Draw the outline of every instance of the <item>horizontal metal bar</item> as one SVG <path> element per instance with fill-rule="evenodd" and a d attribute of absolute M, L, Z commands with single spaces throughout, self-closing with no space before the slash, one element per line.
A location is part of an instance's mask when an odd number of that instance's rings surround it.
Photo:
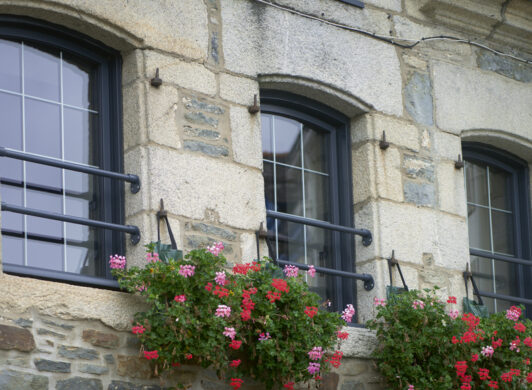
<path fill-rule="evenodd" d="M 363 2 L 359 0 L 338 0 L 344 3 L 346 3 L 355 6 L 359 8 L 364 8 L 365 6 Z"/>
<path fill-rule="evenodd" d="M 506 295 L 482 291 L 478 291 L 478 295 L 491 298 L 498 299 L 506 300 L 506 301 L 522 303 L 528 305 L 532 305 L 532 299 L 529 299 L 525 298 Z"/>
<path fill-rule="evenodd" d="M 6 157 L 55 167 L 75 171 L 121 180 L 131 183 L 131 193 L 137 193 L 140 189 L 140 180 L 138 176 L 133 174 L 125 174 L 106 170 L 73 162 L 64 161 L 48 157 L 40 156 L 7 148 L 0 146 L 0 157 Z"/>
<path fill-rule="evenodd" d="M 127 225 L 123 225 L 100 221 L 84 218 L 56 213 L 43 211 L 9 204 L 1 201 L 1 210 L 11 212 L 38 217 L 66 222 L 88 226 L 119 231 L 127 233 L 131 235 L 131 242 L 136 245 L 140 240 L 140 232 L 138 226 Z"/>
<path fill-rule="evenodd" d="M 470 254 L 474 256 L 493 259 L 512 263 L 519 264 L 527 266 L 532 266 L 532 261 L 503 255 L 499 254 L 495 254 L 490 252 L 476 249 L 470 249 Z"/>
<path fill-rule="evenodd" d="M 55 280 L 63 282 L 68 282 L 90 286 L 97 286 L 112 289 L 120 289 L 117 281 L 112 279 L 108 279 L 66 272 L 57 271 L 44 269 L 35 267 L 23 266 L 8 263 L 4 261 L 2 265 L 3 271 L 4 273 L 24 276 L 29 276 L 49 280 Z"/>
<path fill-rule="evenodd" d="M 374 285 L 374 279 L 372 275 L 368 274 L 361 274 L 322 267 L 318 267 L 314 266 L 315 270 L 320 273 L 336 276 L 344 277 L 354 279 L 363 280 L 364 282 L 365 289 L 369 291 L 373 289 Z M 290 265 L 295 266 L 301 269 L 308 270 L 310 265 L 305 264 L 297 263 L 284 260 L 277 260 L 277 263 L 283 265 Z"/>
<path fill-rule="evenodd" d="M 266 213 L 267 217 L 270 217 L 287 221 L 325 229 L 337 231 L 359 235 L 363 237 L 363 246 L 369 246 L 372 241 L 372 234 L 369 230 L 365 229 L 357 229 L 340 225 L 332 224 L 328 222 L 318 220 L 310 219 L 302 217 L 279 212 L 271 210 L 267 210 Z"/>

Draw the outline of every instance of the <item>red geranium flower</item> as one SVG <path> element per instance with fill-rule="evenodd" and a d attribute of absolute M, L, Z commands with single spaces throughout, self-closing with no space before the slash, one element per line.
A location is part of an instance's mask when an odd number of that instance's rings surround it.
<path fill-rule="evenodd" d="M 458 303 L 457 302 L 457 298 L 453 296 L 450 296 L 447 301 L 447 303 L 454 304 Z"/>
<path fill-rule="evenodd" d="M 289 292 L 289 288 L 286 281 L 282 279 L 273 279 L 272 283 L 270 284 L 277 290 L 283 292 Z"/>
<path fill-rule="evenodd" d="M 249 310 L 244 309 L 241 313 L 241 317 L 243 321 L 248 321 L 251 317 L 251 311 Z"/>
<path fill-rule="evenodd" d="M 235 350 L 237 350 L 241 347 L 242 341 L 232 340 L 229 346 L 231 348 Z"/>
<path fill-rule="evenodd" d="M 238 360 L 234 360 L 230 363 L 230 367 L 235 367 L 235 368 L 239 366 L 241 362 L 241 361 L 239 358 Z"/>
<path fill-rule="evenodd" d="M 305 314 L 311 318 L 312 318 L 317 314 L 318 310 L 318 308 L 316 307 L 311 307 L 307 306 L 305 310 L 304 309 Z"/>
<path fill-rule="evenodd" d="M 340 339 L 344 340 L 348 339 L 349 333 L 346 332 L 342 332 L 338 331 L 337 333 L 337 337 Z"/>
<path fill-rule="evenodd" d="M 235 390 L 240 388 L 243 382 L 243 380 L 239 378 L 231 378 L 231 381 L 230 386 L 234 388 L 232 389 L 236 389 Z"/>
<path fill-rule="evenodd" d="M 158 355 L 158 351 L 156 350 L 152 351 L 144 351 L 144 357 L 149 360 L 153 359 L 157 359 L 159 357 Z"/>
<path fill-rule="evenodd" d="M 289 390 L 293 390 L 293 387 L 295 383 L 293 382 L 289 382 L 285 384 L 284 383 L 283 387 Z"/>

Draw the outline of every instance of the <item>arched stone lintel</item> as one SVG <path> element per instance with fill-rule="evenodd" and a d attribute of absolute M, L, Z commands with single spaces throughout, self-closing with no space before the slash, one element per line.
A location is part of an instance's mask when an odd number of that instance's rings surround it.
<path fill-rule="evenodd" d="M 487 144 L 509 152 L 532 164 L 532 141 L 518 135 L 503 130 L 485 129 L 470 129 L 461 131 L 461 137 L 462 141 L 477 142 Z"/>

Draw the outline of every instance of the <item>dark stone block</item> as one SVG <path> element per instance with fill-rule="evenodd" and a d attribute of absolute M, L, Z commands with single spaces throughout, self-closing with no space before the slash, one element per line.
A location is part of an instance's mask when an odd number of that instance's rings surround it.
<path fill-rule="evenodd" d="M 405 201 L 408 202 L 413 203 L 419 206 L 433 206 L 435 203 L 435 189 L 433 184 L 427 184 L 407 181 L 403 186 Z"/>
<path fill-rule="evenodd" d="M 218 34 L 215 32 L 213 32 L 211 36 L 211 56 L 216 63 L 220 62 L 219 61 L 218 44 Z"/>
<path fill-rule="evenodd" d="M 98 379 L 76 377 L 63 380 L 57 381 L 56 390 L 103 390 L 103 386 L 102 381 Z"/>
<path fill-rule="evenodd" d="M 433 125 L 433 112 L 432 89 L 429 75 L 415 72 L 410 79 L 409 79 L 405 89 L 405 107 L 408 112 L 416 122 L 426 125 Z"/>
<path fill-rule="evenodd" d="M 117 371 L 118 375 L 132 378 L 143 379 L 149 379 L 153 377 L 153 372 L 148 360 L 135 356 L 117 355 Z"/>
<path fill-rule="evenodd" d="M 50 320 L 42 320 L 43 323 L 48 325 L 66 330 L 70 330 L 74 329 L 74 326 L 72 325 L 62 323 L 58 323 Z"/>
<path fill-rule="evenodd" d="M 92 349 L 79 348 L 79 347 L 61 345 L 58 352 L 60 356 L 71 359 L 76 359 L 93 360 L 97 359 L 99 355 L 97 351 Z"/>
<path fill-rule="evenodd" d="M 113 349 L 118 347 L 119 343 L 119 339 L 117 335 L 110 333 L 106 333 L 91 329 L 86 329 L 88 330 L 84 330 L 82 336 L 83 340 L 95 346 Z"/>
<path fill-rule="evenodd" d="M 109 371 L 108 367 L 95 365 L 85 364 L 87 365 L 82 365 L 79 370 L 81 372 L 90 374 L 99 375 L 107 374 Z"/>
<path fill-rule="evenodd" d="M 185 107 L 190 110 L 194 109 L 199 110 L 217 115 L 222 115 L 225 111 L 224 109 L 216 105 L 203 102 L 194 98 L 187 98 L 185 103 Z"/>
<path fill-rule="evenodd" d="M 203 223 L 192 223 L 189 225 L 192 229 L 196 231 L 200 231 L 204 233 L 218 236 L 226 240 L 233 241 L 237 238 L 236 234 L 232 231 Z"/>
<path fill-rule="evenodd" d="M 492 71 L 517 81 L 529 83 L 532 82 L 532 68 L 528 65 L 507 57 L 500 56 L 486 51 L 478 51 L 477 64 L 481 69 Z"/>
<path fill-rule="evenodd" d="M 6 369 L 0 371 L 0 389 L 5 390 L 48 390 L 48 378 L 44 376 L 32 374 Z"/>
<path fill-rule="evenodd" d="M 115 360 L 112 354 L 108 354 L 104 356 L 105 362 L 108 364 L 114 364 L 115 362 Z"/>
<path fill-rule="evenodd" d="M 129 382 L 119 381 L 115 381 L 113 380 L 109 385 L 107 390 L 162 390 L 162 388 L 158 386 L 154 385 L 148 385 L 136 384 Z"/>
<path fill-rule="evenodd" d="M 39 335 L 48 336 L 52 336 L 61 339 L 65 339 L 65 335 L 48 330 L 46 329 L 40 328 L 38 329 L 37 330 L 37 334 Z"/>
<path fill-rule="evenodd" d="M 209 140 L 216 140 L 220 139 L 220 133 L 217 131 L 205 129 L 195 128 L 190 127 L 192 126 L 184 126 L 184 133 L 190 136 L 203 138 Z"/>
<path fill-rule="evenodd" d="M 33 321 L 28 319 L 20 318 L 14 321 L 15 323 L 16 324 L 24 328 L 31 328 L 33 324 Z"/>
<path fill-rule="evenodd" d="M 338 385 L 339 379 L 339 375 L 335 373 L 327 373 L 322 379 L 322 383 L 320 387 L 320 389 L 325 390 L 336 390 Z"/>
<path fill-rule="evenodd" d="M 216 128 L 218 125 L 218 120 L 214 118 L 207 116 L 204 114 L 200 112 L 187 112 L 185 115 L 185 119 L 192 123 L 198 124 L 201 125 L 207 125 Z"/>
<path fill-rule="evenodd" d="M 229 151 L 228 151 L 227 147 L 223 146 L 213 145 L 208 144 L 198 141 L 184 140 L 184 148 L 195 152 L 199 152 L 215 157 L 225 157 L 229 155 Z"/>
<path fill-rule="evenodd" d="M 7 350 L 18 350 L 22 352 L 27 352 L 32 351 L 35 347 L 35 342 L 33 336 L 29 330 L 13 326 L 0 324 L 0 349 Z"/>
<path fill-rule="evenodd" d="M 71 373 L 71 364 L 67 362 L 59 362 L 50 360 L 42 359 L 35 359 L 34 361 L 36 368 L 40 371 L 58 372 L 63 373 Z"/>

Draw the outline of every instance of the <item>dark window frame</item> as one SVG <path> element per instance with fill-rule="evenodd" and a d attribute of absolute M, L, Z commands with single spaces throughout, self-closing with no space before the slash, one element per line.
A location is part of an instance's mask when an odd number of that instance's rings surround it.
<path fill-rule="evenodd" d="M 363 1 L 357 0 L 337 0 L 339 1 L 347 4 L 352 5 L 359 8 L 364 8 L 365 6 Z"/>
<path fill-rule="evenodd" d="M 531 266 L 527 266 L 516 264 L 516 273 L 515 278 L 518 284 L 517 288 L 519 297 L 532 298 L 532 222 L 529 167 L 527 162 L 507 152 L 486 144 L 475 142 L 462 142 L 462 148 L 464 159 L 482 163 L 499 168 L 510 173 L 512 177 L 512 204 L 515 210 L 513 224 L 515 233 L 514 237 L 515 253 L 517 258 L 530 260 Z M 532 319 L 532 307 L 527 307 L 527 316 Z"/>
<path fill-rule="evenodd" d="M 0 38 L 31 42 L 43 47 L 58 49 L 83 59 L 97 67 L 93 83 L 99 113 L 95 149 L 98 153 L 97 160 L 101 169 L 123 172 L 122 107 L 121 84 L 121 71 L 122 63 L 120 53 L 93 39 L 67 28 L 32 18 L 10 15 L 0 15 Z M 125 243 L 123 234 L 116 231 L 99 229 L 97 235 L 100 257 L 96 260 L 103 278 L 4 263 L 2 268 L 5 273 L 86 285 L 116 288 L 117 284 L 112 279 L 106 256 L 116 253 L 124 253 Z M 121 181 L 101 177 L 98 196 L 102 199 L 97 219 L 122 224 L 125 218 L 124 201 L 124 186 Z"/>
<path fill-rule="evenodd" d="M 287 92 L 274 90 L 261 90 L 261 112 L 271 114 L 284 116 L 330 133 L 329 158 L 331 181 L 329 188 L 329 197 L 331 216 L 331 223 L 350 227 L 354 227 L 354 216 L 352 188 L 351 145 L 350 120 L 340 112 L 308 98 Z M 353 234 L 331 231 L 332 237 L 332 246 L 334 251 L 332 268 L 338 269 L 349 272 L 355 272 L 355 243 Z M 340 311 L 347 304 L 354 304 L 356 297 L 356 283 L 350 278 L 333 277 L 334 282 L 333 291 L 333 309 Z"/>

